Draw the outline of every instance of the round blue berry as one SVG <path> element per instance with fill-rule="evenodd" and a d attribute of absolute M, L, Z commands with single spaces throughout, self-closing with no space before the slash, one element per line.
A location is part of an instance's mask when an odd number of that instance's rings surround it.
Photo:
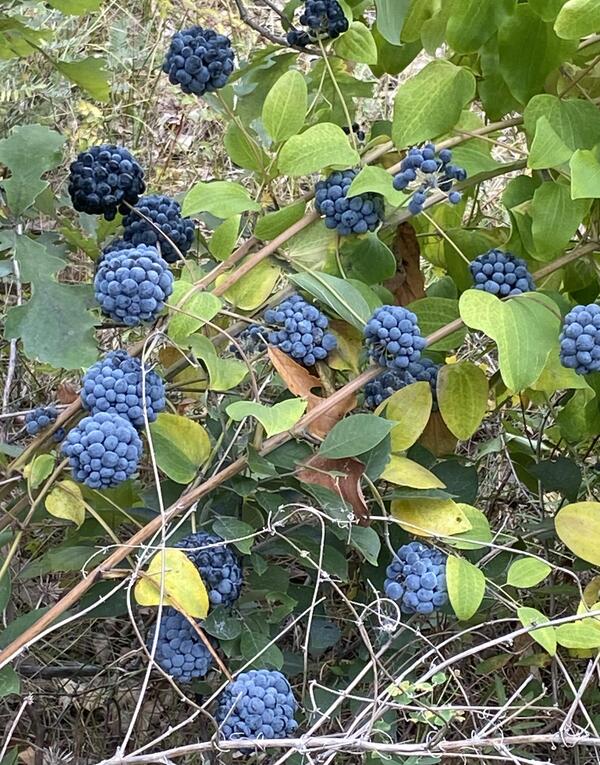
<path fill-rule="evenodd" d="M 419 360 L 427 341 L 421 335 L 415 314 L 403 307 L 386 305 L 377 309 L 368 322 L 364 330 L 365 342 L 370 358 L 380 365 L 396 370 L 407 370 L 410 364 Z"/>
<path fill-rule="evenodd" d="M 470 263 L 469 268 L 474 281 L 474 285 L 476 289 L 487 291 L 500 297 L 505 297 L 517 295 L 530 291 L 534 291 L 536 287 L 525 261 L 516 257 L 512 253 L 503 251 L 499 249 L 492 249 L 478 257 Z"/>
<path fill-rule="evenodd" d="M 399 548 L 387 569 L 384 589 L 386 596 L 398 602 L 402 612 L 409 614 L 416 613 L 427 615 L 446 604 L 448 600 L 445 572 L 447 557 L 444 553 L 418 542 L 412 542 Z"/>
<path fill-rule="evenodd" d="M 58 418 L 58 411 L 54 406 L 49 407 L 40 407 L 33 410 L 27 414 L 25 419 L 26 427 L 26 431 L 28 435 L 33 436 L 37 435 L 44 430 Z M 53 435 L 54 442 L 59 442 L 64 438 L 65 432 L 63 428 L 59 428 Z"/>
<path fill-rule="evenodd" d="M 314 365 L 317 360 L 324 360 L 337 344 L 335 336 L 327 331 L 329 324 L 327 317 L 314 306 L 308 303 L 300 295 L 293 295 L 275 307 L 264 312 L 264 320 L 269 325 L 268 342 L 307 367 Z"/>
<path fill-rule="evenodd" d="M 585 375 L 594 372 L 600 371 L 600 306 L 595 304 L 577 305 L 565 316 L 560 336 L 560 356 L 561 364 L 567 368 L 574 369 L 577 374 Z"/>
<path fill-rule="evenodd" d="M 186 254 L 192 245 L 194 239 L 195 225 L 191 219 L 182 217 L 180 204 L 169 197 L 161 195 L 148 195 L 141 198 L 123 221 L 124 229 L 123 239 L 132 246 L 143 244 L 160 248 L 160 254 L 167 263 L 173 263 Z"/>
<path fill-rule="evenodd" d="M 188 620 L 183 614 L 171 607 L 163 607 L 160 622 L 154 659 L 159 666 L 168 674 L 181 683 L 189 683 L 193 680 L 205 677 L 212 665 L 213 659 L 212 654 Z M 151 652 L 157 628 L 156 622 L 149 630 L 146 640 L 147 650 Z M 214 646 L 214 640 L 207 636 L 210 643 Z"/>
<path fill-rule="evenodd" d="M 375 231 L 383 219 L 384 213 L 384 201 L 381 195 L 369 192 L 348 198 L 347 193 L 353 180 L 357 174 L 356 170 L 350 169 L 342 172 L 334 172 L 325 180 L 319 181 L 315 187 L 315 206 L 318 213 L 325 216 L 325 224 L 327 228 L 337 230 L 338 234 L 345 236 L 352 234 L 364 234 L 368 231 Z"/>
<path fill-rule="evenodd" d="M 209 29 L 204 29 L 198 25 L 176 33 L 173 37 L 162 68 L 172 84 L 179 85 L 184 93 L 201 96 L 208 92 L 214 92 L 225 86 L 234 68 L 234 52 L 229 38 Z"/>
<path fill-rule="evenodd" d="M 192 561 L 198 570 L 207 589 L 211 605 L 219 605 L 230 606 L 239 598 L 243 580 L 243 572 L 240 557 L 231 546 L 226 544 L 220 536 L 201 531 L 188 535 L 173 546 L 177 548 L 184 549 L 188 558 Z"/>

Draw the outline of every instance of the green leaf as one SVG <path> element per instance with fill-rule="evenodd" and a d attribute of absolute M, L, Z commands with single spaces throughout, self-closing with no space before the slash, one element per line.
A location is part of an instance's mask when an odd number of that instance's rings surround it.
<path fill-rule="evenodd" d="M 265 259 L 256 264 L 252 269 L 243 276 L 224 293 L 223 297 L 234 306 L 244 311 L 253 311 L 268 299 L 281 275 L 281 269 L 272 261 Z M 218 287 L 228 278 L 231 272 L 227 272 L 218 277 L 215 283 Z"/>
<path fill-rule="evenodd" d="M 212 607 L 208 615 L 202 625 L 203 629 L 210 635 L 220 640 L 233 640 L 240 636 L 243 626 L 241 620 L 236 616 L 230 615 L 225 607 L 221 606 Z"/>
<path fill-rule="evenodd" d="M 224 136 L 224 145 L 229 157 L 234 164 L 262 175 L 269 163 L 269 158 L 263 149 L 249 133 L 248 131 L 244 132 L 236 122 L 230 122 Z"/>
<path fill-rule="evenodd" d="M 25 466 L 24 474 L 28 481 L 30 489 L 36 489 L 49 477 L 53 470 L 55 465 L 55 458 L 50 454 L 41 454 L 34 457 L 33 461 Z"/>
<path fill-rule="evenodd" d="M 307 401 L 293 397 L 270 407 L 259 403 L 240 401 L 229 404 L 226 408 L 227 416 L 236 421 L 240 421 L 249 416 L 256 418 L 263 426 L 268 437 L 289 430 L 300 420 L 307 406 Z"/>
<path fill-rule="evenodd" d="M 460 540 L 453 538 L 446 540 L 447 544 L 457 549 L 464 550 L 474 550 L 485 548 L 489 542 L 491 542 L 493 537 L 487 517 L 478 509 L 468 504 L 459 502 L 457 505 L 465 516 L 471 527 L 469 530 L 465 531 L 460 534 Z"/>
<path fill-rule="evenodd" d="M 470 524 L 466 516 L 458 505 L 450 499 L 423 498 L 425 499 L 394 499 L 391 504 L 391 513 L 401 527 L 411 534 L 420 537 L 440 537 L 445 538 L 455 534 L 463 536 L 470 528 Z"/>
<path fill-rule="evenodd" d="M 421 381 L 409 385 L 392 394 L 380 407 L 385 410 L 386 416 L 397 424 L 391 432 L 391 444 L 393 452 L 404 451 L 414 444 L 423 432 L 429 420 L 433 402 L 431 390 L 429 383 Z"/>
<path fill-rule="evenodd" d="M 464 361 L 453 364 L 443 365 L 439 371 L 437 381 L 437 397 L 441 415 L 445 423 L 454 436 L 460 440 L 466 440 L 474 434 L 480 425 L 487 410 L 488 394 L 488 383 L 485 373 L 476 365 L 468 361 Z"/>
<path fill-rule="evenodd" d="M 249 524 L 232 517 L 221 517 L 213 523 L 212 529 L 214 533 L 222 537 L 225 541 L 230 542 L 236 546 L 243 554 L 249 554 L 253 546 L 255 530 Z"/>
<path fill-rule="evenodd" d="M 495 296 L 481 290 L 469 289 L 461 296 L 459 305 L 462 318 L 469 327 L 483 331 L 496 342 L 502 378 L 511 391 L 520 391 L 528 387 L 538 379 L 550 352 L 556 345 L 561 321 L 556 304 L 547 296 L 538 292 L 528 293 L 502 302 Z"/>
<path fill-rule="evenodd" d="M 573 153 L 572 149 L 567 146 L 555 130 L 546 116 L 543 115 L 538 118 L 535 129 L 535 133 L 527 161 L 527 167 L 534 169 L 542 169 L 556 167 L 569 161 Z"/>
<path fill-rule="evenodd" d="M 350 61 L 368 64 L 376 64 L 378 59 L 378 53 L 376 43 L 370 30 L 361 21 L 351 21 L 348 31 L 339 37 L 334 46 L 337 55 Z"/>
<path fill-rule="evenodd" d="M 101 7 L 102 0 L 48 0 L 48 5 L 49 5 L 65 14 L 80 15 L 97 10 Z"/>
<path fill-rule="evenodd" d="M 23 235 L 15 237 L 15 256 L 21 267 L 22 280 L 32 284 L 32 295 L 29 301 L 20 306 L 14 306 L 8 310 L 4 335 L 8 339 L 21 339 L 24 351 L 28 358 L 45 362 L 56 368 L 73 369 L 87 368 L 96 361 L 98 353 L 93 329 L 96 321 L 90 310 L 95 304 L 91 286 L 84 284 L 75 285 L 58 283 L 53 275 L 65 266 L 63 261 L 49 254 L 45 246 Z"/>
<path fill-rule="evenodd" d="M 507 578 L 507 584 L 519 588 L 528 588 L 536 586 L 551 573 L 552 569 L 550 565 L 543 561 L 536 558 L 524 557 L 516 560 L 512 563 L 508 571 Z"/>
<path fill-rule="evenodd" d="M 277 144 L 297 134 L 303 128 L 308 106 L 308 92 L 305 78 L 298 70 L 292 69 L 283 74 L 275 83 L 267 95 L 263 106 L 262 117 L 264 126 L 271 137 Z"/>
<path fill-rule="evenodd" d="M 159 414 L 157 420 L 150 425 L 152 443 L 158 466 L 167 476 L 177 483 L 186 484 L 193 480 L 197 473 L 198 469 L 210 456 L 211 449 L 210 440 L 207 433 L 203 427 L 194 421 L 182 416 L 163 412 Z"/>
<path fill-rule="evenodd" d="M 212 320 L 218 313 L 222 306 L 222 301 L 213 294 L 193 289 L 193 285 L 187 281 L 176 281 L 173 286 L 173 292 L 168 301 L 171 314 L 168 327 L 168 335 L 176 343 L 183 343 L 193 333 L 207 322 Z"/>
<path fill-rule="evenodd" d="M 454 4 L 448 22 L 446 34 L 449 45 L 457 52 L 468 53 L 477 51 L 496 31 L 495 17 L 495 11 L 501 3 L 496 0 L 462 0 Z"/>
<path fill-rule="evenodd" d="M 251 198 L 249 192 L 238 183 L 226 181 L 214 181 L 210 182 L 199 182 L 187 193 L 183 203 L 182 210 L 182 216 L 192 216 L 202 212 L 207 212 L 220 219 L 226 219 L 246 211 L 260 211 L 261 206 Z"/>
<path fill-rule="evenodd" d="M 378 284 L 390 279 L 396 274 L 397 268 L 396 258 L 388 246 L 381 241 L 375 233 L 370 233 L 358 240 L 352 248 L 346 259 L 345 268 L 348 276 L 362 281 L 367 284 Z M 346 257 L 346 250 L 342 249 L 342 255 Z"/>
<path fill-rule="evenodd" d="M 573 52 L 575 46 L 562 40 L 555 34 L 551 23 L 545 22 L 525 3 L 516 7 L 512 15 L 508 16 L 499 29 L 498 38 L 500 61 L 500 70 L 511 92 L 520 103 L 525 104 L 534 96 L 542 91 L 547 76 Z"/>
<path fill-rule="evenodd" d="M 544 117 L 560 141 L 573 152 L 577 149 L 592 149 L 598 142 L 598 135 L 600 131 L 600 112 L 594 104 L 582 99 L 563 99 L 547 94 L 542 94 L 536 96 L 529 101 L 523 113 L 525 130 L 529 138 L 533 138 L 537 131 L 540 119 Z"/>
<path fill-rule="evenodd" d="M 289 228 L 304 216 L 306 208 L 306 202 L 301 200 L 279 210 L 265 215 L 258 220 L 254 229 L 254 235 L 259 239 L 266 241 L 270 241 Z"/>
<path fill-rule="evenodd" d="M 357 176 L 353 180 L 347 193 L 347 197 L 353 197 L 368 192 L 373 192 L 382 195 L 389 204 L 394 207 L 398 207 L 407 202 L 408 197 L 400 191 L 396 191 L 393 186 L 393 176 L 381 167 L 374 165 L 367 165 L 361 169 Z"/>
<path fill-rule="evenodd" d="M 588 212 L 591 204 L 589 200 L 571 199 L 571 194 L 568 186 L 553 182 L 544 182 L 536 189 L 530 211 L 532 222 L 532 235 L 537 259 L 544 261 L 552 260 L 554 255 L 560 252 L 567 246 Z"/>
<path fill-rule="evenodd" d="M 278 164 L 280 173 L 294 177 L 311 174 L 329 166 L 345 168 L 351 167 L 359 162 L 360 157 L 357 151 L 351 147 L 348 138 L 340 127 L 331 123 L 320 123 L 309 128 L 301 134 L 292 136 L 284 145 L 280 152 Z"/>
<path fill-rule="evenodd" d="M 270 636 L 253 630 L 246 629 L 242 634 L 240 645 L 240 650 L 243 658 L 249 663 L 252 668 L 265 668 L 279 670 L 283 667 L 284 662 L 284 658 L 282 653 L 278 646 L 274 644 L 266 648 L 271 642 Z"/>
<path fill-rule="evenodd" d="M 535 629 L 529 633 L 531 637 L 547 651 L 551 656 L 555 655 L 557 647 L 556 632 L 553 627 Z M 528 627 L 533 624 L 537 625 L 549 622 L 549 619 L 542 612 L 530 607 L 521 607 L 517 609 L 518 618 L 524 627 Z"/>
<path fill-rule="evenodd" d="M 55 67 L 59 71 L 72 82 L 77 85 L 95 99 L 101 102 L 108 102 L 110 97 L 110 86 L 106 60 L 102 58 L 88 57 L 87 58 L 75 61 L 69 62 L 59 60 L 54 62 Z"/>
<path fill-rule="evenodd" d="M 445 60 L 437 60 L 429 63 L 417 74 L 398 87 L 395 99 L 392 135 L 395 145 L 400 148 L 436 137 L 452 129 L 459 120 L 463 108 L 475 96 L 475 78 L 469 70 L 457 66 Z"/>
<path fill-rule="evenodd" d="M 572 40 L 578 39 L 587 35 L 592 31 L 597 31 L 600 27 L 600 6 L 596 0 L 567 0 L 560 10 L 557 17 L 554 25 L 554 29 L 557 35 L 561 38 Z"/>
<path fill-rule="evenodd" d="M 38 195 L 48 187 L 48 182 L 41 179 L 42 175 L 60 164 L 62 157 L 62 149 L 65 139 L 62 135 L 42 125 L 23 125 L 13 129 L 7 138 L 0 140 L 0 164 L 6 165 L 11 171 L 10 177 L 2 180 L 7 203 L 14 216 L 18 216 L 33 204 Z"/>
<path fill-rule="evenodd" d="M 53 516 L 71 521 L 79 528 L 85 520 L 86 508 L 80 485 L 70 480 L 65 480 L 55 485 L 51 492 L 45 497 L 45 507 L 48 513 Z"/>
<path fill-rule="evenodd" d="M 529 4 L 534 11 L 545 21 L 554 21 L 565 0 L 529 0 Z"/>
<path fill-rule="evenodd" d="M 584 620 L 560 625 L 555 628 L 556 641 L 562 646 L 572 649 L 581 649 L 586 650 L 600 647 L 600 630 L 594 620 L 590 618 Z"/>
<path fill-rule="evenodd" d="M 233 389 L 248 375 L 248 369 L 245 363 L 237 359 L 221 358 L 217 353 L 213 344 L 209 338 L 202 335 L 196 335 L 187 340 L 197 358 L 205 364 L 209 377 L 208 389 L 221 392 Z"/>
<path fill-rule="evenodd" d="M 322 444 L 319 451 L 320 456 L 335 459 L 355 456 L 370 451 L 386 437 L 394 426 L 394 423 L 372 414 L 361 413 L 349 416 L 337 423 L 328 434 Z"/>
<path fill-rule="evenodd" d="M 457 618 L 462 621 L 469 620 L 477 611 L 483 599 L 485 591 L 485 576 L 478 568 L 465 559 L 449 555 L 446 566 L 446 577 L 449 599 Z"/>
<path fill-rule="evenodd" d="M 597 150 L 588 150 L 578 149 L 572 156 L 570 161 L 571 179 L 571 195 L 573 199 L 590 198 L 600 198 L 600 162 Z"/>
<path fill-rule="evenodd" d="M 372 528 L 368 527 L 352 526 L 350 534 L 350 538 L 349 542 L 352 547 L 360 552 L 371 565 L 376 566 L 378 563 L 378 558 L 381 547 L 381 541 L 376 531 Z"/>
<path fill-rule="evenodd" d="M 410 303 L 408 308 L 416 314 L 422 335 L 427 336 L 460 317 L 458 300 L 441 297 L 428 297 Z M 467 330 L 463 327 L 428 347 L 433 351 L 451 350 L 461 345 L 464 341 Z"/>
<path fill-rule="evenodd" d="M 330 308 L 343 319 L 360 330 L 364 328 L 372 313 L 366 301 L 360 292 L 351 284 L 344 280 L 322 272 L 312 271 L 313 272 L 290 275 L 289 279 L 299 287 L 312 295 Z"/>
<path fill-rule="evenodd" d="M 420 464 L 402 456 L 392 454 L 383 472 L 380 477 L 384 480 L 397 485 L 421 489 L 445 488 L 445 484 L 436 476 Z"/>
<path fill-rule="evenodd" d="M 20 678 L 12 666 L 8 665 L 0 669 L 0 699 L 12 694 L 20 694 L 21 688 Z"/>
<path fill-rule="evenodd" d="M 567 505 L 558 512 L 555 518 L 555 524 L 557 535 L 570 551 L 579 557 L 597 566 L 600 565 L 600 502 L 579 502 Z"/>
<path fill-rule="evenodd" d="M 222 222 L 214 231 L 209 243 L 209 250 L 215 259 L 222 261 L 227 259 L 232 252 L 238 240 L 240 227 L 241 215 L 234 215 Z"/>
<path fill-rule="evenodd" d="M 387 42 L 394 46 L 400 46 L 400 34 L 408 9 L 411 4 L 410 0 L 375 0 L 377 27 L 380 33 Z"/>

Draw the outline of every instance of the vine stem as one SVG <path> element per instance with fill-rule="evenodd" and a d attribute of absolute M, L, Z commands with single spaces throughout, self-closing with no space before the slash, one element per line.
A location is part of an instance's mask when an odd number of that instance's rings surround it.
<path fill-rule="evenodd" d="M 109 571 L 125 559 L 130 552 L 160 530 L 161 526 L 168 523 L 204 496 L 246 468 L 248 457 L 242 456 L 200 485 L 181 496 L 176 502 L 134 534 L 128 541 L 118 548 L 103 562 L 97 566 L 80 582 L 57 602 L 34 623 L 0 652 L 0 669 L 11 661 L 23 650 L 36 642 L 39 635 L 52 625 L 55 620 L 71 607 L 98 581 Z M 376 378 L 383 370 L 378 366 L 371 366 L 304 415 L 294 427 L 265 441 L 259 454 L 264 456 L 285 443 L 301 435 L 309 425 L 336 405 L 360 390 L 368 382 Z M 599 243 L 587 243 L 576 248 L 534 274 L 534 279 L 562 268 L 566 264 L 600 249 Z M 456 319 L 432 333 L 425 339 L 428 346 L 452 334 L 464 324 L 461 319 Z"/>

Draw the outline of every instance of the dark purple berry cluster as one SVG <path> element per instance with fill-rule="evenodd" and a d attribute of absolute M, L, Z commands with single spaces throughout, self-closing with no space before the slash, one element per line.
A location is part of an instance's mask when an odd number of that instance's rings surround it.
<path fill-rule="evenodd" d="M 82 419 L 74 428 L 69 431 L 61 447 L 62 451 L 68 459 L 75 480 L 94 489 L 104 489 L 116 486 L 135 473 L 142 454 L 142 443 L 137 432 L 129 421 L 114 413 L 100 412 Z"/>
<path fill-rule="evenodd" d="M 446 584 L 446 566 L 447 556 L 434 548 L 415 541 L 399 548 L 387 569 L 384 590 L 387 597 L 397 602 L 404 613 L 428 615 L 448 602 L 448 594 Z"/>
<path fill-rule="evenodd" d="M 111 412 L 119 415 L 130 422 L 135 428 L 142 428 L 145 424 L 144 412 L 149 422 L 154 422 L 166 404 L 164 382 L 155 372 L 148 369 L 143 376 L 141 360 L 132 357 L 124 350 L 118 350 L 110 353 L 87 370 L 82 381 L 81 400 L 84 408 L 95 414 L 99 412 Z"/>
<path fill-rule="evenodd" d="M 437 189 L 446 193 L 448 201 L 452 204 L 458 204 L 462 198 L 460 192 L 451 189 L 455 181 L 464 181 L 467 177 L 466 171 L 462 168 L 456 166 L 451 163 L 452 153 L 449 149 L 443 149 L 437 154 L 434 144 L 429 143 L 421 148 L 411 148 L 401 163 L 400 172 L 394 176 L 393 184 L 395 189 L 404 191 L 412 195 L 407 208 L 414 215 L 421 213 L 428 197 Z"/>
<path fill-rule="evenodd" d="M 212 654 L 186 617 L 175 609 L 167 606 L 162 608 L 162 616 L 158 629 L 158 634 L 154 658 L 156 662 L 167 674 L 184 684 L 190 683 L 195 679 L 200 679 L 206 676 L 212 666 L 213 660 Z M 158 624 L 154 623 L 147 634 L 146 641 L 147 650 L 151 652 Z M 210 641 L 213 645 L 213 639 L 206 637 Z"/>
<path fill-rule="evenodd" d="M 164 260 L 155 248 L 141 244 L 129 249 L 118 250 L 105 255 L 98 265 L 94 281 L 95 296 L 104 314 L 131 327 L 144 322 L 153 322 L 164 307 L 166 301 L 173 291 L 173 276 Z"/>
<path fill-rule="evenodd" d="M 587 305 L 576 305 L 565 317 L 560 337 L 560 359 L 563 366 L 575 370 L 577 374 L 583 375 L 600 371 L 600 306 L 594 303 Z"/>
<path fill-rule="evenodd" d="M 264 319 L 273 329 L 268 334 L 268 343 L 277 347 L 297 361 L 308 367 L 312 366 L 319 360 L 324 360 L 330 351 L 334 350 L 337 344 L 335 336 L 327 331 L 329 324 L 327 317 L 314 306 L 310 304 L 299 295 L 293 295 L 275 308 L 265 310 Z"/>
<path fill-rule="evenodd" d="M 181 216 L 181 208 L 179 203 L 169 197 L 161 195 L 149 195 L 141 198 L 135 206 L 123 220 L 124 230 L 123 239 L 132 246 L 143 244 L 160 248 L 160 254 L 167 263 L 174 263 L 188 252 L 194 240 L 195 224 L 190 218 Z"/>
<path fill-rule="evenodd" d="M 348 190 L 359 171 L 352 169 L 343 171 L 337 171 L 331 174 L 327 179 L 319 181 L 315 187 L 315 206 L 318 213 L 325 216 L 325 225 L 330 229 L 335 229 L 340 235 L 345 236 L 352 234 L 365 234 L 369 231 L 375 231 L 384 218 L 384 201 L 382 196 L 376 193 L 368 192 L 352 197 L 347 197 Z"/>
<path fill-rule="evenodd" d="M 479 256 L 468 265 L 474 281 L 474 288 L 503 297 L 513 296 L 536 290 L 536 286 L 525 261 L 508 252 L 497 249 L 492 249 Z"/>
<path fill-rule="evenodd" d="M 395 392 L 415 382 L 428 382 L 432 390 L 433 402 L 433 409 L 437 410 L 436 388 L 438 371 L 442 367 L 424 356 L 418 361 L 410 363 L 406 369 L 399 371 L 391 369 L 383 373 L 365 385 L 365 407 L 374 410 Z"/>
<path fill-rule="evenodd" d="M 73 205 L 76 210 L 90 214 L 104 215 L 107 220 L 113 220 L 118 212 L 124 214 L 129 210 L 128 205 L 135 205 L 145 189 L 143 170 L 127 149 L 118 146 L 106 144 L 92 147 L 80 153 L 70 167 L 68 189 Z"/>
<path fill-rule="evenodd" d="M 37 435 L 48 427 L 52 423 L 58 418 L 58 412 L 56 408 L 52 407 L 40 407 L 33 410 L 27 414 L 25 419 L 26 427 L 26 431 L 28 435 L 33 436 Z M 65 432 L 64 428 L 60 428 L 53 434 L 53 438 L 56 442 L 60 442 L 64 438 Z"/>
<path fill-rule="evenodd" d="M 426 347 L 426 340 L 421 335 L 416 315 L 404 307 L 385 305 L 376 310 L 368 322 L 364 331 L 365 341 L 368 353 L 371 359 L 381 366 L 396 370 L 407 370 L 410 364 L 419 361 L 421 357 L 421 351 Z"/>
<path fill-rule="evenodd" d="M 210 602 L 213 606 L 223 605 L 230 606 L 239 598 L 243 580 L 243 571 L 240 557 L 231 546 L 226 544 L 220 536 L 201 531 L 192 534 L 179 541 L 174 547 L 185 550 L 187 556 L 194 564 L 198 570 L 207 589 Z"/>
<path fill-rule="evenodd" d="M 219 729 L 222 739 L 229 740 L 262 738 L 267 739 L 285 738 L 293 734 L 297 727 L 295 716 L 297 704 L 288 681 L 282 673 L 274 670 L 260 669 L 240 673 L 233 681 L 228 684 L 218 698 L 215 718 L 219 724 Z"/>
<path fill-rule="evenodd" d="M 301 25 L 306 28 L 306 31 L 291 30 L 287 35 L 287 40 L 290 45 L 304 47 L 310 42 L 320 39 L 335 39 L 341 34 L 348 30 L 349 25 L 343 10 L 337 0 L 305 0 L 304 10 L 299 20 Z"/>
<path fill-rule="evenodd" d="M 342 129 L 346 135 L 354 134 L 359 142 L 364 142 L 366 138 L 365 131 L 361 128 L 359 124 L 355 122 L 351 127 L 345 126 L 347 125 L 342 126 Z"/>
<path fill-rule="evenodd" d="M 180 86 L 184 93 L 200 96 L 224 88 L 234 68 L 234 52 L 229 38 L 214 31 L 197 26 L 177 32 L 173 37 L 162 68 L 168 74 L 170 83 Z"/>

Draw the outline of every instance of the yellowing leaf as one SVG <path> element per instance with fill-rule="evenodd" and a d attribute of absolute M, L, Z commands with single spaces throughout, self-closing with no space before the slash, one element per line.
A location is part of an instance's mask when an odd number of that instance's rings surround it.
<path fill-rule="evenodd" d="M 399 455 L 391 455 L 390 459 L 386 467 L 381 476 L 385 480 L 397 485 L 420 489 L 445 488 L 445 484 L 431 472 L 419 464 Z"/>
<path fill-rule="evenodd" d="M 394 393 L 375 411 L 378 415 L 385 408 L 386 417 L 399 423 L 391 432 L 391 446 L 393 452 L 404 451 L 415 443 L 426 427 L 432 407 L 432 399 L 431 388 L 427 382 L 418 382 L 407 386 Z"/>
<path fill-rule="evenodd" d="M 564 647 L 574 649 L 583 649 L 600 648 L 600 630 L 596 627 L 591 619 L 586 619 L 579 621 L 560 625 L 555 629 L 557 642 Z"/>
<path fill-rule="evenodd" d="M 488 391 L 488 382 L 486 376 L 480 368 L 468 361 L 442 366 L 439 372 L 437 382 L 437 396 L 441 415 L 448 428 L 457 439 L 464 440 L 470 438 L 480 425 L 487 409 Z"/>
<path fill-rule="evenodd" d="M 556 653 L 557 643 L 555 629 L 552 627 L 547 627 L 534 630 L 528 634 L 537 642 L 552 656 Z M 527 627 L 533 624 L 539 624 L 546 623 L 550 620 L 544 614 L 534 608 L 526 607 L 517 608 L 517 614 L 522 625 Z"/>
<path fill-rule="evenodd" d="M 446 542 L 457 549 L 464 550 L 472 550 L 484 548 L 492 539 L 492 534 L 487 517 L 478 509 L 465 503 L 457 503 L 457 505 L 463 512 L 471 525 L 471 530 L 460 534 L 460 539 L 453 537 Z"/>
<path fill-rule="evenodd" d="M 485 593 L 485 576 L 477 567 L 464 559 L 449 555 L 446 566 L 446 576 L 449 599 L 457 618 L 462 621 L 470 619 L 477 611 Z"/>
<path fill-rule="evenodd" d="M 207 590 L 198 570 L 182 549 L 166 548 L 153 556 L 145 573 L 135 585 L 134 594 L 137 604 L 144 606 L 159 605 L 161 598 L 161 582 L 164 596 L 163 603 L 185 613 L 189 616 L 202 619 L 208 615 L 209 602 Z"/>
<path fill-rule="evenodd" d="M 150 425 L 152 441 L 157 463 L 161 470 L 175 482 L 184 484 L 190 482 L 196 475 L 199 467 L 205 462 L 210 454 L 210 440 L 207 433 L 203 427 L 194 421 L 182 416 L 168 413 L 161 413 L 155 422 Z"/>
<path fill-rule="evenodd" d="M 250 311 L 259 307 L 271 294 L 280 276 L 280 268 L 268 260 L 263 260 L 256 265 L 225 292 L 223 297 L 233 305 L 241 310 Z M 229 276 L 231 272 L 227 272 L 216 279 L 216 286 L 222 284 Z"/>
<path fill-rule="evenodd" d="M 556 532 L 563 543 L 577 556 L 595 565 L 600 565 L 600 502 L 580 502 L 565 506 L 559 511 L 555 519 Z"/>
<path fill-rule="evenodd" d="M 34 489 L 41 485 L 51 474 L 55 464 L 55 458 L 50 454 L 42 454 L 36 456 L 31 462 L 26 465 L 23 471 L 24 475 L 28 480 L 30 489 Z"/>
<path fill-rule="evenodd" d="M 544 561 L 535 558 L 527 557 L 516 559 L 510 566 L 507 576 L 507 584 L 519 588 L 526 588 L 533 587 L 539 583 L 549 575 L 552 569 L 550 565 Z"/>
<path fill-rule="evenodd" d="M 391 505 L 392 516 L 398 520 L 400 526 L 413 535 L 429 537 L 433 536 L 444 537 L 454 534 L 461 534 L 471 529 L 471 525 L 462 509 L 453 500 L 423 499 L 405 499 L 401 500 L 394 500 Z"/>
<path fill-rule="evenodd" d="M 85 521 L 85 507 L 80 486 L 72 480 L 66 480 L 57 484 L 45 498 L 45 506 L 48 513 L 53 516 L 71 521 L 78 527 Z"/>

